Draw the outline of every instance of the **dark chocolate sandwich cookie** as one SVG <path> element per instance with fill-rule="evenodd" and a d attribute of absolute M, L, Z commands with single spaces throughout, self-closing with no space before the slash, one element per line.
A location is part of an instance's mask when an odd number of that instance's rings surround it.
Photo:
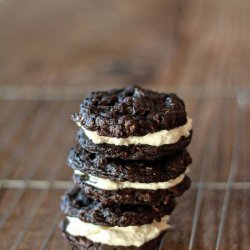
<path fill-rule="evenodd" d="M 111 180 L 123 182 L 125 181 L 134 182 L 146 183 L 159 182 L 164 182 L 175 179 L 185 172 L 188 165 L 191 164 L 192 160 L 187 151 L 182 151 L 178 154 L 165 158 L 155 161 L 127 161 L 120 159 L 104 158 L 98 154 L 90 153 L 84 150 L 81 146 L 77 145 L 71 149 L 68 158 L 68 165 L 75 170 L 78 170 L 86 175 L 89 174 L 99 177 L 104 178 L 108 178 Z"/>
<path fill-rule="evenodd" d="M 175 199 L 183 194 L 190 186 L 191 182 L 187 174 L 189 170 L 188 166 L 193 161 L 186 150 L 192 138 L 192 120 L 187 116 L 184 102 L 175 94 L 171 93 L 167 94 L 144 89 L 137 86 L 131 86 L 123 89 L 94 92 L 85 98 L 80 106 L 80 112 L 72 114 L 72 119 L 80 128 L 77 134 L 78 143 L 70 152 L 68 158 L 68 164 L 74 171 L 73 178 L 75 186 L 61 197 L 61 209 L 65 216 L 61 227 L 64 235 L 74 248 L 95 250 L 99 249 L 128 250 L 153 250 L 158 248 L 163 235 L 170 226 L 168 222 L 176 204 Z"/>
<path fill-rule="evenodd" d="M 94 242 L 82 236 L 74 236 L 68 233 L 66 229 L 69 223 L 68 219 L 66 218 L 65 218 L 61 225 L 61 229 L 63 233 L 63 234 L 73 247 L 76 247 L 77 249 L 86 250 L 157 250 L 160 244 L 161 240 L 162 237 L 165 231 L 163 231 L 160 235 L 153 239 L 146 242 L 142 245 L 138 247 L 134 246 L 118 246 L 120 245 L 113 246 L 96 242 Z"/>
<path fill-rule="evenodd" d="M 114 90 L 107 92 L 94 92 L 84 100 L 80 107 L 80 112 L 72 115 L 72 119 L 81 127 L 78 137 L 80 144 L 87 150 L 91 152 L 98 153 L 105 157 L 119 158 L 137 160 L 152 160 L 175 153 L 186 147 L 190 143 L 191 137 L 192 123 L 191 119 L 187 118 L 185 108 L 184 102 L 174 94 L 169 94 L 159 93 L 133 86 L 120 90 Z"/>
<path fill-rule="evenodd" d="M 101 203 L 93 200 L 89 198 L 85 195 L 84 191 L 78 188 L 74 188 L 69 192 L 65 193 L 61 201 L 61 210 L 67 215 L 71 217 L 76 217 L 83 221 L 87 223 L 92 223 L 97 225 L 108 226 L 116 226 L 121 227 L 142 225 L 151 223 L 155 220 L 156 221 L 160 221 L 162 217 L 171 213 L 175 206 L 175 200 L 173 197 L 166 205 L 162 203 L 153 206 L 147 205 L 116 204 L 109 206 L 105 206 Z"/>
<path fill-rule="evenodd" d="M 86 196 L 94 200 L 100 201 L 103 205 L 124 204 L 146 204 L 153 205 L 161 203 L 163 204 L 167 204 L 172 201 L 172 198 L 180 196 L 189 188 L 191 183 L 190 179 L 186 176 L 181 183 L 168 189 L 149 190 L 135 189 L 128 188 L 115 190 L 106 190 L 95 187 L 87 184 L 82 176 L 76 174 L 73 176 L 74 182 L 85 192 Z"/>

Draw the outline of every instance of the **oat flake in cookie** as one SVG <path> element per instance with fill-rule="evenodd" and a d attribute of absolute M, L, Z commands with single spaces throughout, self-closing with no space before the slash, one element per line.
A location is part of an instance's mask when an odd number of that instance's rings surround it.
<path fill-rule="evenodd" d="M 176 153 L 187 146 L 190 142 L 192 134 L 192 120 L 187 117 L 184 102 L 174 94 L 168 94 L 155 92 L 150 90 L 146 90 L 136 86 L 118 90 L 114 90 L 103 92 L 93 92 L 86 98 L 80 106 L 80 112 L 72 114 L 72 118 L 81 129 L 78 135 L 78 139 L 81 145 L 87 150 L 91 152 L 97 152 L 105 157 L 119 158 L 135 160 L 139 160 L 143 159 L 152 160 Z"/>

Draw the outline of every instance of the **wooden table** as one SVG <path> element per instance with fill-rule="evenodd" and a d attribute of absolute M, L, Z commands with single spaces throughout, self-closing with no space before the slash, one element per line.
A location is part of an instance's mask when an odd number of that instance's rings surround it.
<path fill-rule="evenodd" d="M 71 113 L 78 110 L 78 106 L 82 97 L 91 90 L 125 86 L 129 84 L 137 84 L 163 91 L 177 92 L 185 101 L 189 115 L 194 119 L 194 137 L 189 150 L 193 157 L 190 175 L 193 182 L 192 188 L 180 198 L 171 220 L 174 227 L 166 233 L 161 249 L 250 249 L 250 172 L 249 167 L 250 153 L 250 84 L 249 66 L 250 62 L 250 2 L 229 0 L 217 1 L 166 1 L 162 0 L 116 1 L 107 1 L 11 0 L 2 0 L 0 4 L 0 175 L 0 249 L 69 249 L 67 242 L 63 239 L 58 228 L 61 217 L 59 206 L 61 194 L 71 185 L 71 171 L 66 165 L 67 152 L 75 142 L 74 138 L 77 128 L 69 118 Z"/>

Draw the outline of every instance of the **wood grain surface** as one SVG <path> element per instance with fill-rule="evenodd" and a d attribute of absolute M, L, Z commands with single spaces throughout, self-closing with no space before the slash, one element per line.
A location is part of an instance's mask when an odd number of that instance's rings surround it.
<path fill-rule="evenodd" d="M 170 249 L 250 249 L 250 172 L 249 167 L 250 153 L 250 75 L 249 71 L 250 59 L 250 2 L 246 0 L 208 0 L 177 1 L 171 0 L 108 1 L 52 0 L 1 0 L 0 5 L 0 218 L 0 249 L 53 249 L 71 249 L 62 237 L 59 228 L 61 216 L 59 205 L 61 194 L 71 186 L 71 171 L 66 165 L 67 152 L 75 142 L 76 127 L 69 118 L 71 113 L 78 110 L 80 100 L 91 90 L 119 87 L 131 84 L 137 84 L 161 91 L 177 92 L 185 101 L 189 116 L 194 119 L 194 136 L 189 150 L 193 157 L 190 175 L 193 182 L 191 189 L 181 197 L 171 219 L 173 226 L 165 235 L 161 248 L 165 250 Z"/>

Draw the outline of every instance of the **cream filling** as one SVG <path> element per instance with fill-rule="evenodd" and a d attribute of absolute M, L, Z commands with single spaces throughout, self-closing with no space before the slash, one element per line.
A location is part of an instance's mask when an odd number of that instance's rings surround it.
<path fill-rule="evenodd" d="M 174 179 L 171 179 L 165 182 L 147 183 L 131 182 L 127 181 L 123 182 L 116 181 L 108 179 L 102 178 L 97 177 L 89 174 L 86 183 L 97 188 L 107 190 L 115 190 L 128 188 L 137 189 L 153 190 L 162 189 L 167 189 L 177 185 L 182 182 L 189 170 L 189 168 L 187 168 L 185 172 Z M 73 172 L 78 175 L 83 175 L 80 171 L 76 170 Z"/>
<path fill-rule="evenodd" d="M 66 232 L 73 236 L 85 237 L 93 242 L 105 244 L 113 246 L 134 246 L 138 247 L 151 240 L 159 236 L 161 232 L 162 232 L 171 226 L 168 224 L 169 216 L 167 215 L 163 217 L 160 222 L 153 221 L 151 224 L 147 224 L 140 226 L 134 226 L 120 227 L 116 226 L 112 227 L 102 226 L 84 222 L 77 218 L 73 217 L 67 217 L 69 223 L 66 228 Z"/>
<path fill-rule="evenodd" d="M 121 138 L 111 137 L 101 136 L 95 131 L 90 131 L 86 129 L 79 123 L 77 123 L 84 131 L 87 137 L 92 140 L 94 144 L 100 144 L 104 143 L 116 145 L 126 145 L 124 146 L 132 145 L 145 144 L 143 145 L 159 146 L 169 144 L 173 144 L 177 142 L 182 136 L 187 137 L 190 135 L 190 132 L 192 128 L 192 119 L 188 118 L 187 117 L 187 122 L 185 125 L 174 128 L 170 130 L 163 130 L 153 133 L 146 134 L 145 136 L 130 136 L 126 138 Z"/>

